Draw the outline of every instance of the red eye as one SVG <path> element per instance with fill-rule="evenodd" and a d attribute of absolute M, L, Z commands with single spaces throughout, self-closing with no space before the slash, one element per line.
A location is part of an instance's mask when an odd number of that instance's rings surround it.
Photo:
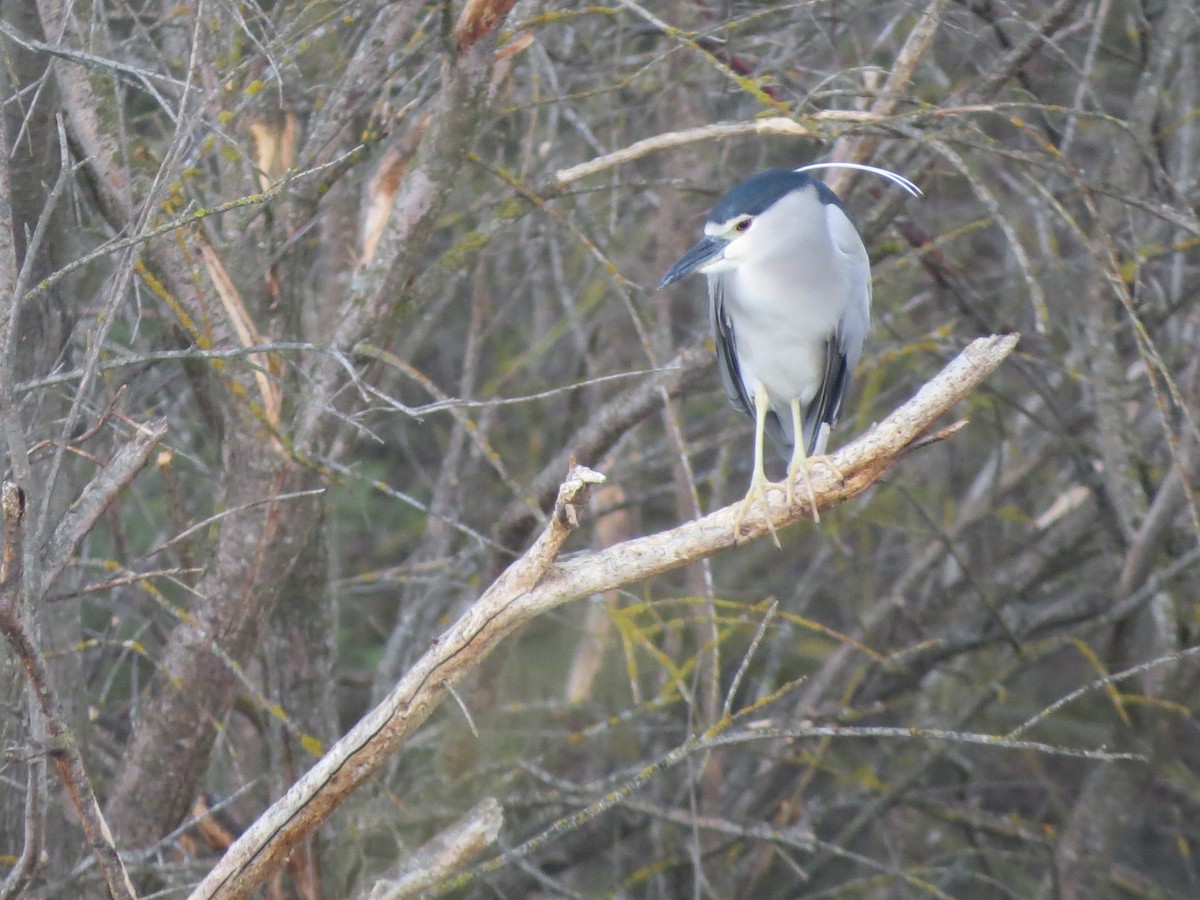
<path fill-rule="evenodd" d="M 733 229 L 740 233 L 745 232 L 748 230 L 752 222 L 752 218 L 745 218 L 736 223 Z"/>

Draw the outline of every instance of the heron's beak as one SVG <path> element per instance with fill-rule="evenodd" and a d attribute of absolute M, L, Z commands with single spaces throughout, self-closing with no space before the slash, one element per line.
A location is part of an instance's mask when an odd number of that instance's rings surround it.
<path fill-rule="evenodd" d="M 687 275 L 721 259 L 728 244 L 727 240 L 716 237 L 707 236 L 685 253 L 683 257 L 670 268 L 663 277 L 658 286 L 659 290 L 681 279 Z"/>

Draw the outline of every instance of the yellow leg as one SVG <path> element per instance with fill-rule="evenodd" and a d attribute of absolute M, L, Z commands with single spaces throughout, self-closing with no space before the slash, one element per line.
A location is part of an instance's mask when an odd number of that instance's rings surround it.
<path fill-rule="evenodd" d="M 808 475 L 809 468 L 813 461 L 821 457 L 815 457 L 811 460 L 807 457 L 803 433 L 803 418 L 799 400 L 794 398 L 790 403 L 793 427 L 794 443 L 792 455 L 788 465 L 786 485 L 789 508 L 795 502 L 795 483 L 797 476 L 802 481 L 814 523 L 819 523 L 820 519 L 815 496 Z"/>
<path fill-rule="evenodd" d="M 761 500 L 766 518 L 766 522 L 776 548 L 781 546 L 773 524 L 766 495 L 765 486 L 769 483 L 765 475 L 764 460 L 764 443 L 766 416 L 768 409 L 768 400 L 766 390 L 762 385 L 757 385 L 755 392 L 755 457 L 753 475 L 748 491 L 735 519 L 735 537 L 740 537 L 741 521 L 756 499 Z"/>

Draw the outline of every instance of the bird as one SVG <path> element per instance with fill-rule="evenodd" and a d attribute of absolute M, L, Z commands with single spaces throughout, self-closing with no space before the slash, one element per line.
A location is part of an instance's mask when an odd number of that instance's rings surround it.
<path fill-rule="evenodd" d="M 795 502 L 795 480 L 802 479 L 814 521 L 820 521 L 807 469 L 821 460 L 842 476 L 824 454 L 831 427 L 835 424 L 869 329 L 872 286 L 869 257 L 861 238 L 835 191 L 809 173 L 822 168 L 844 168 L 869 172 L 887 179 L 917 198 L 923 194 L 912 181 L 892 171 L 858 163 L 815 163 L 795 169 L 772 169 L 755 175 L 732 188 L 712 206 L 700 240 L 666 271 L 658 286 L 659 291 L 696 271 L 707 276 L 711 328 L 722 382 L 732 404 L 755 420 L 754 462 L 750 487 L 735 519 L 734 532 L 739 537 L 742 520 L 757 498 L 767 509 L 767 523 L 774 542 L 779 547 L 766 498 L 767 479 L 764 466 L 764 435 L 770 438 L 788 462 L 785 490 L 789 507 Z"/>

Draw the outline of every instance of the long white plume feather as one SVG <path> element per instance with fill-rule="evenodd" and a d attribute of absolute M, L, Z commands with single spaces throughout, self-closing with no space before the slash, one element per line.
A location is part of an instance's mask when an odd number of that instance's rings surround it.
<path fill-rule="evenodd" d="M 892 171 L 864 164 L 843 162 L 829 162 L 827 163 L 814 163 L 797 168 L 795 172 L 806 172 L 819 169 L 836 168 L 852 169 L 872 173 L 882 177 L 894 183 L 913 196 L 920 198 L 923 194 L 916 184 L 907 178 Z"/>

